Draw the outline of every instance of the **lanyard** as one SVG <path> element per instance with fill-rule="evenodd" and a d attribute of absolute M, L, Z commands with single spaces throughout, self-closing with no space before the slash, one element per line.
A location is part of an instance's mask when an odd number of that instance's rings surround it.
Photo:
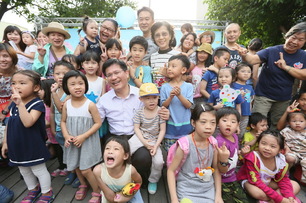
<path fill-rule="evenodd" d="M 201 169 L 204 169 L 205 167 L 205 165 L 208 165 L 209 155 L 209 145 L 207 148 L 207 157 L 203 156 L 205 157 L 202 158 L 197 146 L 195 141 L 194 138 L 194 131 L 192 134 L 192 140 L 195 146 L 196 150 L 199 163 Z M 209 143 L 208 139 L 207 140 Z M 206 161 L 206 164 L 205 163 Z"/>

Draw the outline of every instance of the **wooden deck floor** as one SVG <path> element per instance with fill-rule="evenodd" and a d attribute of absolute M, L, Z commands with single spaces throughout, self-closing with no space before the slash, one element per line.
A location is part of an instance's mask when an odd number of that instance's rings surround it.
<path fill-rule="evenodd" d="M 14 198 L 12 202 L 20 202 L 23 197 L 27 194 L 27 190 L 26 186 L 24 182 L 20 177 L 19 171 L 17 167 L 0 167 L 0 184 L 4 185 L 10 189 L 14 192 Z M 89 190 L 87 197 L 82 201 L 77 201 L 74 199 L 74 195 L 77 189 L 69 185 L 63 185 L 65 177 L 55 177 L 57 178 L 52 177 L 52 184 L 53 190 L 56 196 L 54 203 L 74 203 L 87 202 L 91 197 Z M 146 190 L 142 189 L 141 192 L 143 199 L 145 203 L 166 203 L 170 202 L 169 197 L 166 178 L 166 171 L 164 167 L 163 175 L 158 184 L 158 189 L 156 195 L 150 195 Z M 57 169 L 58 165 L 56 160 L 51 160 L 47 162 L 48 170 L 51 172 Z M 302 202 L 306 203 L 306 187 L 301 187 L 301 192 L 297 195 Z"/>
<path fill-rule="evenodd" d="M 22 199 L 27 193 L 27 189 L 25 183 L 20 177 L 19 171 L 17 167 L 0 167 L 0 183 L 10 189 L 14 192 L 14 197 L 12 202 L 19 203 Z M 74 199 L 74 195 L 77 189 L 72 187 L 71 185 L 64 185 L 65 177 L 55 177 L 57 178 L 52 177 L 52 187 L 54 192 L 56 196 L 54 203 L 74 203 L 87 202 L 91 197 L 89 190 L 87 197 L 82 201 L 77 201 Z M 168 192 L 165 175 L 166 171 L 164 168 L 164 175 L 160 180 L 158 184 L 158 189 L 155 195 L 150 195 L 147 190 L 141 189 L 142 196 L 145 203 L 166 203 L 170 202 Z M 50 173 L 56 169 L 57 169 L 58 165 L 56 160 L 51 160 L 47 162 L 47 166 Z"/>

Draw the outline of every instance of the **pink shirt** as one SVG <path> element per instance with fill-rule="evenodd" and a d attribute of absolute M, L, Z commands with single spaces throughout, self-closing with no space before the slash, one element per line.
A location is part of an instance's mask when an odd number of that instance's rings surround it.
<path fill-rule="evenodd" d="M 195 66 L 193 70 L 191 72 L 192 77 L 193 93 L 193 98 L 197 98 L 202 97 L 201 93 L 200 92 L 200 83 L 202 78 L 203 72 L 202 74 L 202 69 L 197 66 Z"/>

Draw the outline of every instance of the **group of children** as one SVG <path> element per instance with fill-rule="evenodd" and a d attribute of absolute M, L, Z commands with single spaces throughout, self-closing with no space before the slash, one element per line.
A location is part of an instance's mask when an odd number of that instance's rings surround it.
<path fill-rule="evenodd" d="M 306 125 L 306 94 L 301 95 L 288 109 L 280 121 L 280 130 L 284 128 L 281 132 L 268 130 L 267 118 L 259 113 L 251 113 L 251 104 L 254 93 L 252 86 L 247 84 L 252 75 L 252 66 L 246 63 L 241 63 L 234 68 L 226 67 L 230 58 L 230 51 L 224 47 L 213 51 L 210 44 L 204 43 L 196 49 L 197 63 L 192 70 L 188 56 L 176 53 L 171 48 L 172 38 L 167 38 L 166 43 L 155 41 L 161 51 L 168 51 L 164 73 L 152 71 L 150 65 L 143 61 L 149 45 L 144 37 L 136 36 L 129 42 L 130 54 L 127 59 L 130 76 L 129 84 L 139 87 L 139 95 L 144 107 L 136 111 L 133 119 L 135 136 L 127 140 L 119 136 L 108 139 L 102 149 L 100 144 L 103 128 L 100 116 L 95 104 L 109 88 L 101 73 L 101 64 L 110 58 L 122 59 L 124 56 L 120 40 L 110 38 L 102 49 L 104 55 L 96 51 L 97 24 L 94 20 L 86 18 L 83 27 L 86 37 L 81 39 L 76 51 L 82 56 L 67 55 L 53 64 L 54 80 L 40 80 L 40 74 L 30 70 L 22 70 L 15 73 L 12 78 L 12 101 L 6 135 L 2 148 L 2 157 L 8 156 L 12 165 L 18 165 L 30 192 L 21 202 L 34 202 L 38 197 L 38 203 L 53 202 L 54 196 L 51 186 L 51 179 L 45 163 L 50 157 L 45 141 L 47 136 L 52 144 L 59 162 L 59 168 L 54 175 L 71 171 L 65 182 L 70 184 L 76 180 L 78 189 L 75 195 L 75 200 L 83 200 L 86 196 L 89 186 L 93 189 L 91 203 L 100 202 L 143 202 L 139 189 L 142 182 L 141 176 L 131 164 L 131 155 L 140 147 L 146 147 L 152 156 L 152 165 L 149 180 L 149 193 L 154 194 L 157 189 L 157 183 L 161 176 L 164 163 L 161 145 L 168 154 L 168 167 L 167 176 L 171 202 L 249 202 L 246 193 L 255 199 L 268 202 L 300 202 L 295 196 L 299 191 L 299 185 L 288 177 L 288 163 L 292 165 L 300 161 L 303 172 L 302 181 L 306 181 L 306 171 L 304 132 Z M 152 36 L 159 38 L 171 34 L 167 23 L 155 23 L 152 28 Z M 170 112 L 170 118 L 166 121 L 158 117 L 159 105 L 168 108 Z M 236 90 L 236 96 L 223 98 L 222 94 L 231 89 Z M 161 62 L 157 52 L 151 59 L 152 67 Z M 193 84 L 185 81 L 187 72 L 191 74 Z M 242 156 L 244 161 L 237 174 L 239 160 Z M 155 81 L 162 78 L 167 78 L 161 83 Z M 244 133 L 247 126 L 252 129 L 248 132 Z M 285 128 L 286 118 L 289 126 Z M 212 64 L 206 63 L 212 59 Z"/>

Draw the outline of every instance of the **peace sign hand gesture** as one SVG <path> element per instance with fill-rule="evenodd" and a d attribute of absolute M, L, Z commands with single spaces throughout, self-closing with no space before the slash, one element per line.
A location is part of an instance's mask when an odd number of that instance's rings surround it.
<path fill-rule="evenodd" d="M 37 51 L 41 57 L 44 57 L 46 53 L 46 49 L 45 49 L 43 44 L 44 44 L 43 40 L 39 40 L 38 42 Z"/>
<path fill-rule="evenodd" d="M 281 52 L 278 54 L 280 55 L 280 59 L 278 61 L 274 62 L 278 67 L 284 70 L 285 70 L 287 65 L 286 62 L 283 57 L 283 53 Z"/>

